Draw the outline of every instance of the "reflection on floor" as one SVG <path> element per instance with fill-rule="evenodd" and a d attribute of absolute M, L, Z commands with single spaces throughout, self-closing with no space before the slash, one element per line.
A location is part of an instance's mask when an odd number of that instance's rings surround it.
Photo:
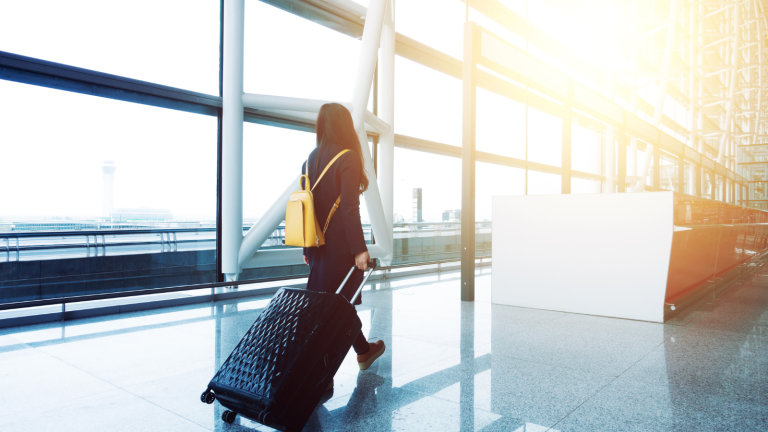
<path fill-rule="evenodd" d="M 363 306 L 358 309 L 368 337 L 385 339 L 389 351 L 366 372 L 359 372 L 352 352 L 336 375 L 336 390 L 323 401 L 305 429 L 309 431 L 635 431 L 767 431 L 768 423 L 768 270 L 738 285 L 719 298 L 689 309 L 668 325 L 512 307 L 490 305 L 490 269 L 478 271 L 476 303 L 460 303 L 458 272 L 373 282 L 363 295 Z M 201 404 L 198 397 L 218 367 L 269 300 L 250 298 L 226 303 L 170 309 L 3 330 L 0 335 L 0 431 L 225 431 L 272 430 L 239 417 L 231 426 L 220 421 L 222 406 Z"/>

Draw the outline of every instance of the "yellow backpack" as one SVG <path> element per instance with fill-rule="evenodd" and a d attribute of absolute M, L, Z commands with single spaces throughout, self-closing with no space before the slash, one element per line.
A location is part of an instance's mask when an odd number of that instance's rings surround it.
<path fill-rule="evenodd" d="M 324 236 L 332 217 L 340 203 L 340 196 L 338 197 L 329 214 L 323 229 L 321 231 L 315 211 L 312 192 L 334 162 L 342 155 L 351 150 L 345 149 L 336 155 L 328 164 L 318 178 L 314 186 L 310 187 L 310 180 L 308 176 L 308 159 L 305 168 L 305 172 L 300 178 L 300 184 L 301 190 L 292 193 L 286 208 L 285 227 L 285 245 L 303 247 L 318 247 L 325 244 Z M 304 186 L 301 185 L 301 179 L 304 179 Z"/>

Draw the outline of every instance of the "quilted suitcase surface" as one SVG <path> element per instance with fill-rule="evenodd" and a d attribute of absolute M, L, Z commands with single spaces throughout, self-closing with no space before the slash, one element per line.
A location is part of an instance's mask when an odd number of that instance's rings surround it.
<path fill-rule="evenodd" d="M 222 365 L 201 396 L 202 402 L 211 403 L 216 399 L 229 410 L 222 415 L 222 419 L 230 424 L 239 414 L 270 427 L 285 431 L 300 431 L 305 425 L 349 350 L 354 339 L 361 329 L 361 323 L 353 306 L 340 294 L 314 292 L 302 289 L 281 288 Z"/>

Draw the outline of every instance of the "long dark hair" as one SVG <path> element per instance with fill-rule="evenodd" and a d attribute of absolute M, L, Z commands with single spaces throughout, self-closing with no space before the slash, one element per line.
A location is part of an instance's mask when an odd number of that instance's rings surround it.
<path fill-rule="evenodd" d="M 316 128 L 316 144 L 319 148 L 316 163 L 315 172 L 318 174 L 320 155 L 325 151 L 333 144 L 337 144 L 343 148 L 354 151 L 359 156 L 360 170 L 359 188 L 361 193 L 367 190 L 369 183 L 366 173 L 359 139 L 355 130 L 351 115 L 347 108 L 340 104 L 336 103 L 327 103 L 322 106 L 317 117 Z"/>

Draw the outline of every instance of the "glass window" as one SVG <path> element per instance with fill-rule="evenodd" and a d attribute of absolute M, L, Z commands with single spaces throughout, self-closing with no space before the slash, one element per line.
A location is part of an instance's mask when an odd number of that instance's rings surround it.
<path fill-rule="evenodd" d="M 479 87 L 477 91 L 476 138 L 476 150 L 525 160 L 525 105 Z"/>
<path fill-rule="evenodd" d="M 395 147 L 394 176 L 394 263 L 434 261 L 440 259 L 454 259 L 460 257 L 461 185 L 461 159 Z M 450 175 L 435 176 L 434 171 L 423 169 L 428 166 L 439 166 L 441 172 L 454 174 Z M 413 197 L 421 193 L 421 211 L 423 223 L 415 223 L 418 217 L 418 200 Z"/>
<path fill-rule="evenodd" d="M 18 260 L 39 262 L 40 273 L 22 275 L 26 285 L 19 288 L 6 272 L 0 275 L 0 284 L 18 289 L 0 291 L 0 302 L 38 299 L 44 296 L 53 297 L 190 284 L 216 281 L 216 226 L 217 119 L 213 117 L 90 96 L 0 80 L 0 116 L 3 120 L 0 137 L 3 147 L 3 175 L 14 184 L 0 189 L 0 236 L 38 234 L 42 237 L 17 237 L 24 248 Z M 57 114 L 41 116 L 41 107 Z"/>
<path fill-rule="evenodd" d="M 601 175 L 601 134 L 593 125 L 586 125 L 582 126 L 578 123 L 578 119 L 574 116 L 574 121 L 572 126 L 571 147 L 572 170 Z"/>
<path fill-rule="evenodd" d="M 749 200 L 764 200 L 768 199 L 768 182 L 749 182 Z"/>
<path fill-rule="evenodd" d="M 636 155 L 637 172 L 636 170 L 638 176 L 642 175 L 646 151 L 649 149 L 647 143 L 637 138 L 637 157 Z M 651 157 L 649 166 L 648 175 L 645 179 L 646 191 L 652 190 L 654 174 L 653 173 L 655 168 L 653 161 L 653 157 Z M 630 150 L 629 144 L 627 147 L 627 164 L 631 163 Z M 627 182 L 629 183 L 636 184 L 633 182 Z"/>
<path fill-rule="evenodd" d="M 747 194 L 743 199 L 754 200 L 763 200 L 768 199 L 768 164 L 764 163 L 742 163 L 740 166 L 742 176 L 749 180 Z M 750 202 L 750 206 L 754 207 L 756 203 Z M 759 160 L 763 160 L 763 156 L 759 156 Z"/>
<path fill-rule="evenodd" d="M 394 204 L 395 220 L 402 220 L 406 222 L 413 222 L 412 201 L 414 188 L 422 188 L 422 216 L 424 221 L 431 222 L 443 220 L 443 212 L 451 210 L 461 209 L 461 159 L 457 158 L 428 153 L 400 148 L 395 148 L 394 181 Z M 428 166 L 439 166 L 442 173 L 453 173 L 453 175 L 435 176 L 433 171 L 424 169 Z"/>
<path fill-rule="evenodd" d="M 678 178 L 677 171 L 677 158 L 662 151 L 660 155 L 659 163 L 660 167 L 660 189 L 672 191 L 677 191 L 677 182 Z"/>
<path fill-rule="evenodd" d="M 554 174 L 533 171 L 529 170 L 527 174 L 527 194 L 530 195 L 553 194 L 560 194 L 562 189 L 561 186 L 561 176 Z"/>
<path fill-rule="evenodd" d="M 525 195 L 525 169 L 478 162 L 476 164 L 476 191 L 475 202 L 476 210 L 475 217 L 478 222 L 492 220 L 492 202 L 494 196 L 519 195 Z"/>
<path fill-rule="evenodd" d="M 702 189 L 704 198 L 713 199 L 713 176 L 711 172 L 705 170 L 704 175 Z"/>
<path fill-rule="evenodd" d="M 501 3 L 517 14 L 524 18 L 528 17 L 527 16 L 528 0 L 499 0 Z"/>
<path fill-rule="evenodd" d="M 409 0 L 396 3 L 396 24 L 397 32 L 411 38 L 458 59 L 463 59 L 463 24 L 466 19 L 465 4 L 457 1 L 447 2 L 443 0 Z"/>
<path fill-rule="evenodd" d="M 527 150 L 528 160 L 531 161 L 559 167 L 561 166 L 562 144 L 562 119 L 558 117 L 530 107 L 528 109 L 528 141 Z"/>
<path fill-rule="evenodd" d="M 542 30 L 556 39 L 558 39 L 561 43 L 567 41 L 569 36 L 568 7 L 567 3 L 563 0 L 549 0 L 545 1 L 528 1 L 528 17 L 530 24 Z"/>
<path fill-rule="evenodd" d="M 613 128 L 614 132 L 613 137 L 613 142 L 608 142 L 608 134 L 604 132 L 602 139 L 603 146 L 601 160 L 603 161 L 602 174 L 605 178 L 603 181 L 603 190 L 608 191 L 607 184 L 607 179 L 609 175 L 613 177 L 614 181 L 614 190 L 610 192 L 617 192 L 617 184 L 618 152 L 618 144 L 617 135 L 612 125 L 606 125 L 606 128 Z M 613 147 L 614 162 L 613 165 L 613 172 L 608 172 L 609 166 L 608 168 L 607 158 L 609 146 Z"/>
<path fill-rule="evenodd" d="M 685 183 L 683 193 L 690 195 L 695 195 L 696 173 L 696 165 L 688 161 L 684 161 L 685 168 L 684 177 Z"/>
<path fill-rule="evenodd" d="M 247 0 L 245 11 L 245 25 L 244 92 L 345 102 L 350 102 L 358 64 L 360 41 L 311 21 L 256 0 Z"/>
<path fill-rule="evenodd" d="M 585 179 L 573 177 L 571 179 L 571 193 L 574 194 L 597 193 L 601 193 L 601 182 L 596 180 Z"/>
<path fill-rule="evenodd" d="M 67 0 L 39 0 L 35 1 L 6 1 L 0 3 L 0 17 L 4 17 L 0 26 L 0 50 L 22 55 L 208 94 L 219 95 L 219 42 L 220 2 L 216 0 L 147 0 L 131 1 Z"/>
<path fill-rule="evenodd" d="M 243 212 L 244 224 L 251 225 L 263 215 L 279 196 L 300 173 L 302 165 L 316 145 L 316 138 L 314 133 L 305 132 L 251 123 L 244 123 L 243 140 Z M 294 188 L 299 189 L 298 183 Z"/>
<path fill-rule="evenodd" d="M 714 176 L 716 180 L 715 189 L 715 200 L 719 201 L 723 201 L 724 199 L 724 189 L 725 185 L 724 184 L 723 177 L 719 175 Z"/>
<path fill-rule="evenodd" d="M 397 4 L 396 11 L 396 26 L 398 32 L 415 40 L 453 57 L 459 59 L 463 59 L 463 36 L 466 13 L 465 5 L 461 2 L 447 2 L 443 0 L 408 0 Z M 512 43 L 524 47 L 524 40 L 519 36 L 500 24 L 471 8 L 469 20 L 474 22 Z"/>
<path fill-rule="evenodd" d="M 461 146 L 462 136 L 462 81 L 398 56 L 395 62 L 395 127 L 396 133 L 456 146 Z"/>

